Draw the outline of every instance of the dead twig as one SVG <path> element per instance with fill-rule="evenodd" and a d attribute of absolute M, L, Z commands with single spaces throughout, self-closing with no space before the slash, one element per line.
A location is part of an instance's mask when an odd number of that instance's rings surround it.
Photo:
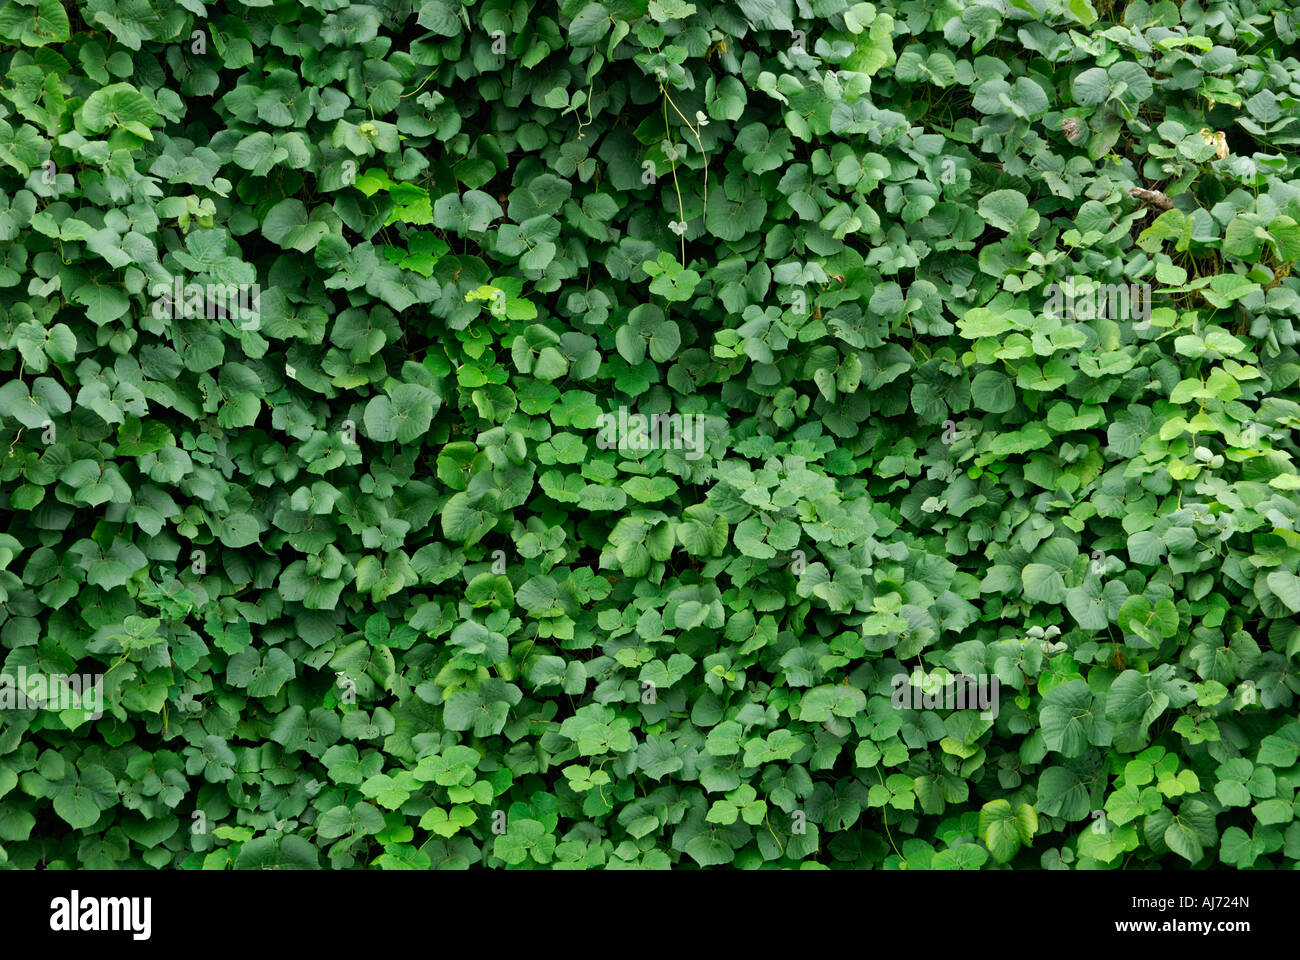
<path fill-rule="evenodd" d="M 1173 208 L 1173 201 L 1162 191 L 1134 187 L 1129 192 L 1130 196 L 1160 211 L 1166 211 Z"/>

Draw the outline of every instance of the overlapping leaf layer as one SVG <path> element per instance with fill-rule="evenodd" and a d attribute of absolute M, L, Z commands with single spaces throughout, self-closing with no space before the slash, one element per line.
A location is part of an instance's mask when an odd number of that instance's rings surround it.
<path fill-rule="evenodd" d="M 1104 3 L 1091 0 L 738 0 L 709 5 L 678 0 L 225 0 L 4 0 L 0 12 L 0 629 L 5 676 L 102 675 L 102 717 L 81 706 L 9 705 L 0 714 L 0 861 L 32 867 L 655 868 L 1292 867 L 1299 858 L 1300 474 L 1297 470 L 1300 213 L 1300 10 L 1275 0 Z M 998 692 L 988 709 L 937 706 L 896 676 L 974 676 Z M 654 443 L 627 442 L 625 426 L 660 413 L 677 419 Z"/>

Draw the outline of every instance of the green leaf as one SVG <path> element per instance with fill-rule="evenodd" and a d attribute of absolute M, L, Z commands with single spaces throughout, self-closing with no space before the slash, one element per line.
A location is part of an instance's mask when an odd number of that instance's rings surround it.
<path fill-rule="evenodd" d="M 1066 593 L 1064 581 L 1061 574 L 1046 564 L 1033 563 L 1026 566 L 1022 571 L 1022 581 L 1026 598 L 1032 600 L 1050 604 L 1059 604 L 1065 601 Z"/>
<path fill-rule="evenodd" d="M 81 117 L 90 133 L 100 133 L 111 127 L 125 129 L 146 140 L 153 140 L 150 129 L 158 119 L 157 113 L 148 100 L 134 87 L 127 83 L 117 83 L 96 90 L 89 95 L 81 109 Z M 63 24 L 66 31 L 66 16 Z M 44 7 L 53 6 L 47 2 Z"/>
<path fill-rule="evenodd" d="M 268 239 L 282 247 L 296 250 L 303 253 L 311 251 L 329 230 L 324 222 L 313 222 L 309 220 L 305 205 L 297 199 L 290 198 L 281 201 L 268 211 L 262 225 L 262 232 Z"/>
<path fill-rule="evenodd" d="M 1293 612 L 1300 612 L 1300 577 L 1288 571 L 1274 571 L 1267 576 L 1266 581 L 1270 590 Z"/>
<path fill-rule="evenodd" d="M 1028 209 L 1028 202 L 1024 195 L 1017 191 L 1008 189 L 995 191 L 982 198 L 978 206 L 980 216 L 989 224 L 1001 230 L 1008 232 L 1015 230 L 1021 218 Z"/>
<path fill-rule="evenodd" d="M 601 3 L 586 3 L 573 17 L 569 27 L 569 43 L 575 47 L 587 47 L 594 46 L 606 35 L 613 24 L 612 20 Z"/>
<path fill-rule="evenodd" d="M 1015 405 L 1015 391 L 1009 380 L 997 371 L 985 370 L 976 375 L 972 381 L 971 390 L 972 399 L 980 409 L 996 414 L 1010 411 Z"/>
<path fill-rule="evenodd" d="M 1005 798 L 987 802 L 981 809 L 979 819 L 979 835 L 997 862 L 1005 863 L 1012 859 L 1023 844 L 1029 844 L 1038 828 L 1037 814 L 1031 806 L 1024 804 L 1013 810 L 1011 805 Z"/>
<path fill-rule="evenodd" d="M 1203 858 L 1203 846 L 1195 830 L 1190 826 L 1180 822 L 1174 822 L 1164 832 L 1164 841 L 1172 851 L 1191 863 L 1195 863 Z"/>

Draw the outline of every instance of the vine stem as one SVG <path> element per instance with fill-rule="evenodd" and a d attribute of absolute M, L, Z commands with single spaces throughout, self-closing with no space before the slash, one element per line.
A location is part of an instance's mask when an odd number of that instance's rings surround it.
<path fill-rule="evenodd" d="M 594 88 L 594 77 L 589 86 L 587 94 L 587 120 L 585 123 L 579 118 L 577 131 L 578 139 L 582 140 L 584 127 L 591 124 L 594 120 L 591 108 L 592 96 L 592 92 Z"/>
<path fill-rule="evenodd" d="M 890 845 L 894 850 L 895 853 L 905 864 L 906 860 L 898 849 L 892 837 L 892 833 L 889 828 L 887 814 L 887 805 L 881 807 L 882 819 Z M 881 782 L 883 788 L 885 783 L 879 769 L 878 763 L 873 769 L 876 773 Z"/>
<path fill-rule="evenodd" d="M 784 856 L 784 846 L 771 826 L 770 819 L 765 812 L 764 818 L 764 822 L 782 854 Z"/>
<path fill-rule="evenodd" d="M 677 176 L 677 167 L 675 154 L 670 160 L 672 164 L 671 172 L 679 209 L 679 222 L 684 228 L 686 219 L 684 213 L 684 208 Z M 684 231 L 679 235 L 679 239 L 682 265 L 685 266 L 686 261 L 684 240 Z M 666 92 L 664 92 L 665 101 L 664 106 L 664 119 L 666 131 L 668 123 L 667 116 L 667 104 L 668 98 Z"/>
<path fill-rule="evenodd" d="M 708 156 L 703 146 L 699 131 L 681 111 L 661 83 L 660 88 L 666 104 L 671 106 L 695 138 L 699 149 L 704 159 L 703 205 L 707 211 L 708 183 Z M 677 190 L 680 222 L 685 223 L 684 211 L 677 182 L 675 160 L 673 167 L 674 186 Z M 684 233 L 681 238 L 682 264 L 686 265 L 685 258 Z M 665 108 L 665 127 L 667 127 L 667 117 Z"/>

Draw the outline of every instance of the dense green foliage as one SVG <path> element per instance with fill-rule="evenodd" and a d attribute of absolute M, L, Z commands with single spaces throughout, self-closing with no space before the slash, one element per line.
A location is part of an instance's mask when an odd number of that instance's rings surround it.
<path fill-rule="evenodd" d="M 711 5 L 673 0 L 225 0 L 0 0 L 0 639 L 6 674 L 103 674 L 103 710 L 14 708 L 0 713 L 0 860 L 17 867 L 456 867 L 1279 868 L 1299 863 L 1300 474 L 1297 470 L 1300 216 L 1300 11 L 1273 0 L 1104 3 L 1087 0 L 739 0 Z M 920 669 L 925 690 L 950 671 L 1001 685 L 993 709 L 898 707 L 893 677 Z M 628 443 L 636 416 L 680 416 L 681 435 Z"/>

